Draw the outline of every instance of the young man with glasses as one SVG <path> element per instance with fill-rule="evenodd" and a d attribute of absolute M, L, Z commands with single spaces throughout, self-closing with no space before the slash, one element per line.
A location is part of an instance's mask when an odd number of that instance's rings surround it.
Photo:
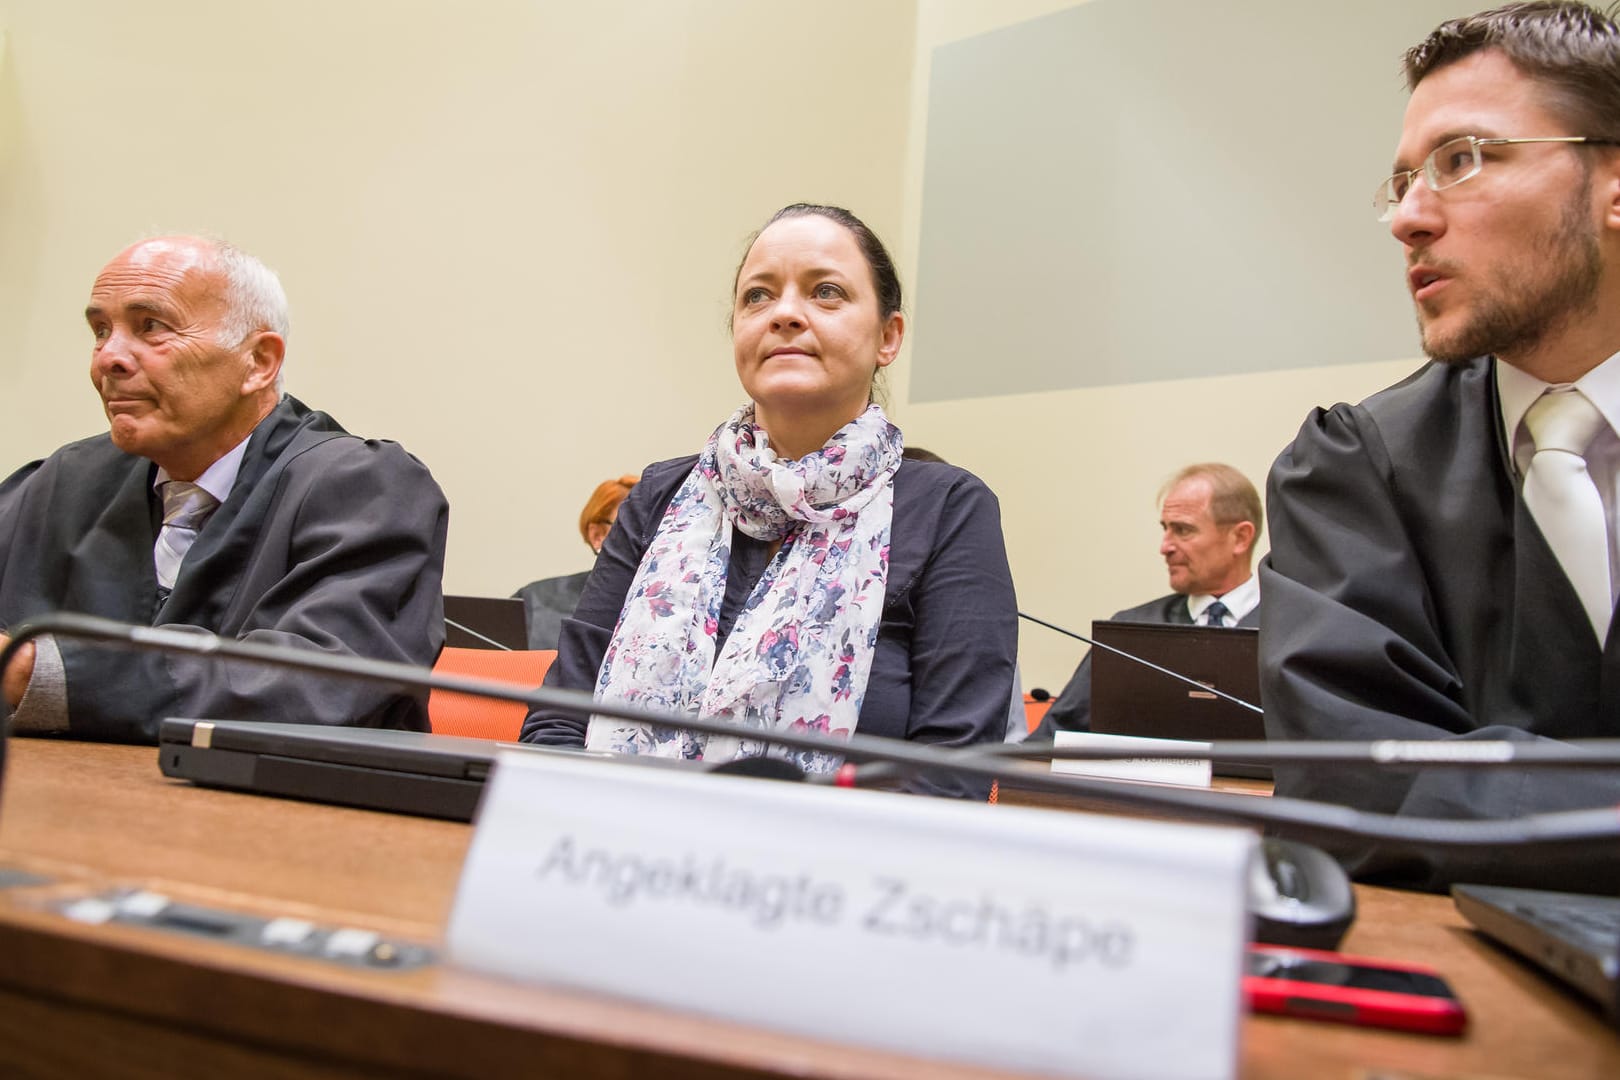
<path fill-rule="evenodd" d="M 1374 194 L 1374 210 L 1400 244 L 1429 366 L 1361 404 L 1315 411 L 1274 467 L 1267 487 L 1273 549 L 1263 566 L 1262 685 L 1268 730 L 1277 738 L 1523 740 L 1620 736 L 1620 632 L 1611 631 L 1620 566 L 1616 519 L 1620 494 L 1620 26 L 1584 4 L 1521 3 L 1445 23 L 1405 56 L 1410 98 L 1392 172 Z M 1620 779 L 1612 771 L 1278 769 L 1278 792 L 1389 813 L 1456 818 L 1502 817 L 1620 803 Z M 1583 850 L 1445 852 L 1364 848 L 1340 852 L 1360 877 L 1427 889 L 1462 880 L 1620 891 L 1620 852 Z"/>

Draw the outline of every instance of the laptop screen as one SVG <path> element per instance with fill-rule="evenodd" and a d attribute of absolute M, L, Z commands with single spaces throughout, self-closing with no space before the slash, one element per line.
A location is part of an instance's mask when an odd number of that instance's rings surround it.
<path fill-rule="evenodd" d="M 1261 714 L 1102 647 L 1092 649 L 1092 730 L 1101 733 L 1206 741 L 1264 739 Z M 1258 631 L 1254 629 L 1095 621 L 1092 636 L 1099 643 L 1140 658 L 1255 705 L 1259 705 Z M 1263 767 L 1216 762 L 1216 772 L 1228 775 L 1270 776 Z"/>
<path fill-rule="evenodd" d="M 514 650 L 528 649 L 526 612 L 522 599 L 447 595 L 443 598 L 446 624 L 446 645 L 463 648 L 490 648 Z"/>

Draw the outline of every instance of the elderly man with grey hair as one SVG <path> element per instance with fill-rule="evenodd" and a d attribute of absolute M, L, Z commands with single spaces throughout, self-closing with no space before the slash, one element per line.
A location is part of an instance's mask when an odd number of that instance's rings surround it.
<path fill-rule="evenodd" d="M 441 583 L 449 509 L 428 469 L 395 443 L 360 439 L 280 390 L 288 322 L 285 296 L 275 275 L 256 258 L 220 242 L 190 236 L 141 240 L 115 257 L 96 278 L 85 314 L 93 339 L 90 374 L 109 422 L 110 432 L 73 443 L 15 472 L 0 485 L 0 647 L 6 627 L 52 611 L 80 612 L 145 625 L 200 628 L 234 638 L 421 665 L 434 663 L 443 639 Z M 426 729 L 422 696 L 197 657 L 125 652 L 64 638 L 43 637 L 21 649 L 0 680 L 14 732 L 123 741 L 153 741 L 165 716 L 222 717 Z"/>

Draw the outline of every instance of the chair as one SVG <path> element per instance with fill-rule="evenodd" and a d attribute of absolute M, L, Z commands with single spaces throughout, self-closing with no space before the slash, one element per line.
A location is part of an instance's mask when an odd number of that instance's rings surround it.
<path fill-rule="evenodd" d="M 1032 733 L 1038 727 L 1055 700 L 1049 696 L 1042 699 L 1037 699 L 1026 692 L 1023 700 L 1027 730 Z"/>
<path fill-rule="evenodd" d="M 528 709 L 523 703 L 483 698 L 468 694 L 432 689 L 429 700 L 430 728 L 435 733 L 516 742 Z M 435 674 L 450 674 L 509 683 L 527 688 L 538 687 L 557 654 L 555 650 L 528 650 L 508 651 L 451 647 L 444 647 L 434 668 Z"/>

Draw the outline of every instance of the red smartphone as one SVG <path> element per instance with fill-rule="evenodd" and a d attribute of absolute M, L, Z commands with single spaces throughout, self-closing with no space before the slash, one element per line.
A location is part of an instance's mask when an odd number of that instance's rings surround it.
<path fill-rule="evenodd" d="M 1459 1034 L 1466 1026 L 1466 1012 L 1445 981 L 1432 968 L 1320 950 L 1250 945 L 1244 985 L 1252 1011 L 1436 1034 Z"/>

